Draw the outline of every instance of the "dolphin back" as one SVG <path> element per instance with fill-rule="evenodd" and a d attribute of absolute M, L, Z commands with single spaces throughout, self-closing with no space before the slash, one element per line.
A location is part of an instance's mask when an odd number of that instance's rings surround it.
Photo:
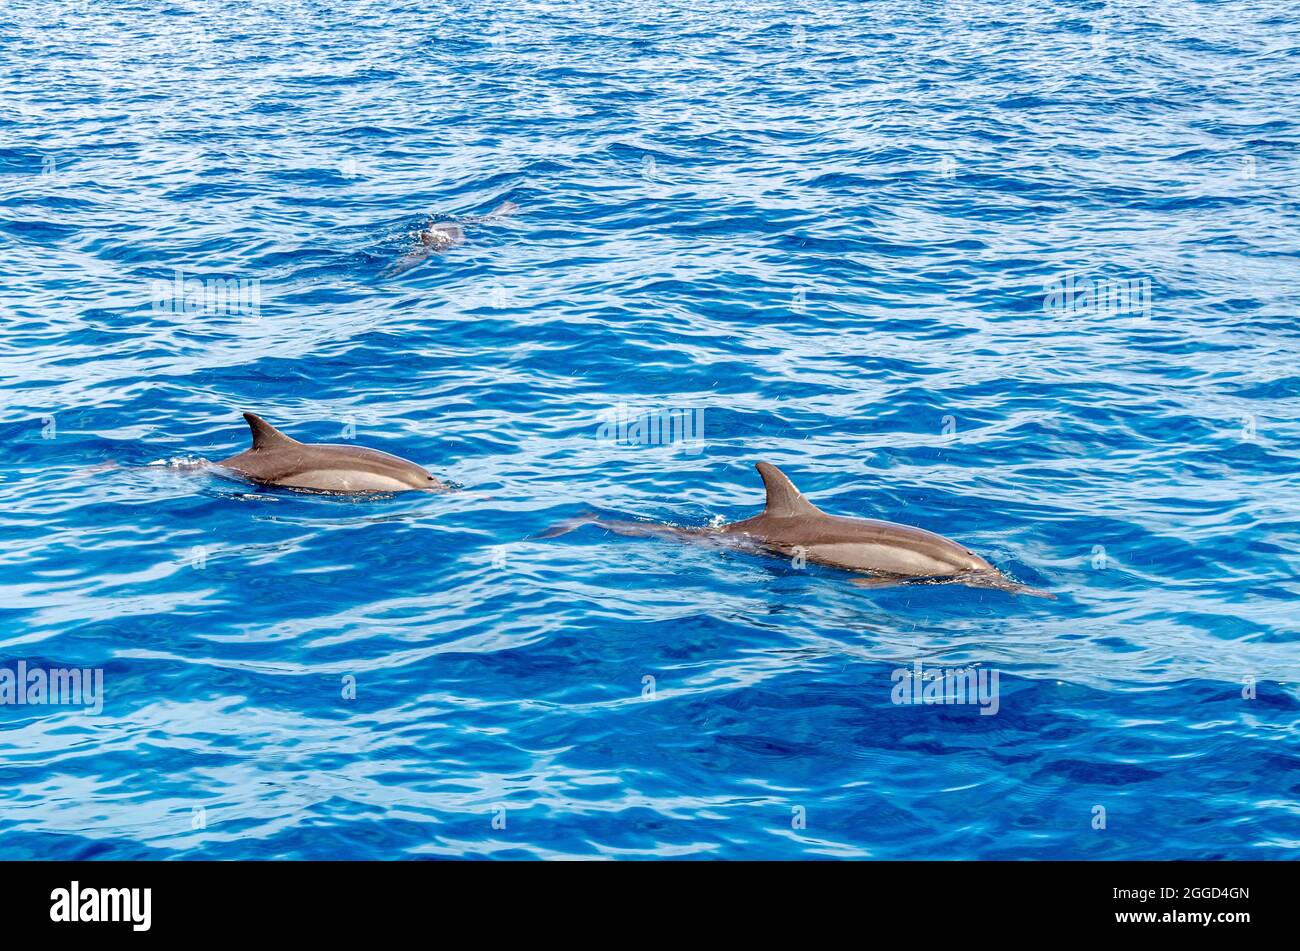
<path fill-rule="evenodd" d="M 253 443 L 250 449 L 217 463 L 259 484 L 337 493 L 389 492 L 413 489 L 445 491 L 448 487 L 415 463 L 381 451 L 360 446 L 303 443 L 284 434 L 256 415 L 246 411 L 243 415 L 250 428 Z"/>

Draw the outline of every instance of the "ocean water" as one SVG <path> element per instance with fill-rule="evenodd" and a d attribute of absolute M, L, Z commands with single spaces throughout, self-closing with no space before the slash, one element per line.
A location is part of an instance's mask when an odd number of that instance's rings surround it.
<path fill-rule="evenodd" d="M 7 858 L 1294 858 L 1300 842 L 1299 558 L 1300 14 L 1283 4 L 1256 2 L 654 2 L 9 2 L 0 13 L 0 440 L 0 669 L 99 671 L 102 706 L 0 704 L 0 856 Z M 750 516 L 763 504 L 757 460 L 773 461 L 827 512 L 903 521 L 952 536 L 1055 601 L 940 584 L 864 590 L 829 569 L 587 528 L 545 540 L 538 534 L 585 513 L 695 525 Z M 189 464 L 247 448 L 246 409 L 304 440 L 370 445 L 420 462 L 460 491 L 363 498 L 314 496 L 241 485 Z M 997 674 L 996 704 L 895 703 L 900 674 L 916 667 Z M 465 227 L 465 243 L 399 275 L 390 272 L 430 218 L 462 222 L 511 200 L 511 220 Z M 649 437 L 640 421 L 690 423 Z"/>

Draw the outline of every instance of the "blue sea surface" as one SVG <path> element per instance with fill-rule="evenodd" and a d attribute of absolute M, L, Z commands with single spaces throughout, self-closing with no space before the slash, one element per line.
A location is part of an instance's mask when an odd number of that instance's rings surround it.
<path fill-rule="evenodd" d="M 0 858 L 131 859 L 493 858 L 1295 859 L 1300 840 L 1300 10 L 1267 2 L 907 2 L 362 0 L 351 2 L 8 1 L 0 12 L 0 485 L 0 669 L 102 671 L 102 706 L 0 704 Z M 758 460 L 776 463 L 826 512 L 899 521 L 948 535 L 1056 601 L 946 584 L 864 588 L 828 568 L 586 527 L 548 539 L 545 530 L 587 514 L 697 526 L 753 516 L 764 503 Z M 342 498 L 243 485 L 195 465 L 247 449 L 249 410 L 302 440 L 371 446 L 420 462 L 459 491 Z M 998 674 L 997 705 L 895 703 L 916 664 Z M 465 243 L 394 275 L 430 219 L 463 223 Z M 472 223 L 507 200 L 520 207 L 508 221 Z M 641 423 L 668 419 L 700 427 L 647 434 Z"/>

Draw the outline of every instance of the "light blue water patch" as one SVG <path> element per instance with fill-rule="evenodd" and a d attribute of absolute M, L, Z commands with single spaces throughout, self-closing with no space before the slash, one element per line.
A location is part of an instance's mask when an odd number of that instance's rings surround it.
<path fill-rule="evenodd" d="M 1 471 L 0 669 L 102 671 L 102 712 L 45 703 L 0 704 L 0 854 L 7 858 L 779 857 L 970 858 L 1289 858 L 1300 841 L 1296 576 L 1300 553 L 1298 15 L 1255 2 L 664 2 L 115 2 L 51 5 L 19 0 L 0 13 Z M 757 460 L 775 462 L 825 511 L 899 521 L 949 535 L 1056 602 L 946 585 L 866 590 L 825 568 L 584 528 L 551 540 L 537 535 L 585 512 L 694 525 L 754 515 L 763 503 Z M 247 448 L 246 409 L 304 440 L 364 444 L 420 462 L 461 492 L 342 500 L 258 489 L 188 466 Z M 896 703 L 899 676 L 922 669 L 998 672 L 997 705 Z M 387 274 L 430 220 L 460 221 L 517 202 L 510 221 L 465 226 L 465 242 L 399 275 Z"/>

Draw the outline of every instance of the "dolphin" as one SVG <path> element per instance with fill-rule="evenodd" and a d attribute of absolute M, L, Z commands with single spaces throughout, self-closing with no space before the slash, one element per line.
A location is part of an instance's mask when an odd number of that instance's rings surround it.
<path fill-rule="evenodd" d="M 851 583 L 866 587 L 880 587 L 905 583 L 955 583 L 1053 599 L 1053 594 L 1018 583 L 993 567 L 990 563 L 961 544 L 924 529 L 885 521 L 837 516 L 824 513 L 805 498 L 782 471 L 766 461 L 755 464 L 766 488 L 766 508 L 757 516 L 724 525 L 696 528 L 627 521 L 611 521 L 583 517 L 543 533 L 540 538 L 556 537 L 586 524 L 596 524 L 620 535 L 663 537 L 709 542 L 812 562 L 859 574 Z"/>
<path fill-rule="evenodd" d="M 413 490 L 448 491 L 450 487 L 416 464 L 384 452 L 359 446 L 302 443 L 284 434 L 256 415 L 246 412 L 242 415 L 251 429 L 252 448 L 214 464 L 258 484 L 289 487 L 300 490 L 333 493 L 369 493 Z"/>
<path fill-rule="evenodd" d="M 435 253 L 443 253 L 464 242 L 464 228 L 460 222 L 431 222 L 417 234 L 421 246 L 404 255 L 388 270 L 388 276 L 393 276 L 414 268 Z M 463 224 L 490 224 L 505 220 L 519 210 L 515 202 L 505 201 L 492 212 L 483 216 L 473 216 L 462 219 Z"/>

